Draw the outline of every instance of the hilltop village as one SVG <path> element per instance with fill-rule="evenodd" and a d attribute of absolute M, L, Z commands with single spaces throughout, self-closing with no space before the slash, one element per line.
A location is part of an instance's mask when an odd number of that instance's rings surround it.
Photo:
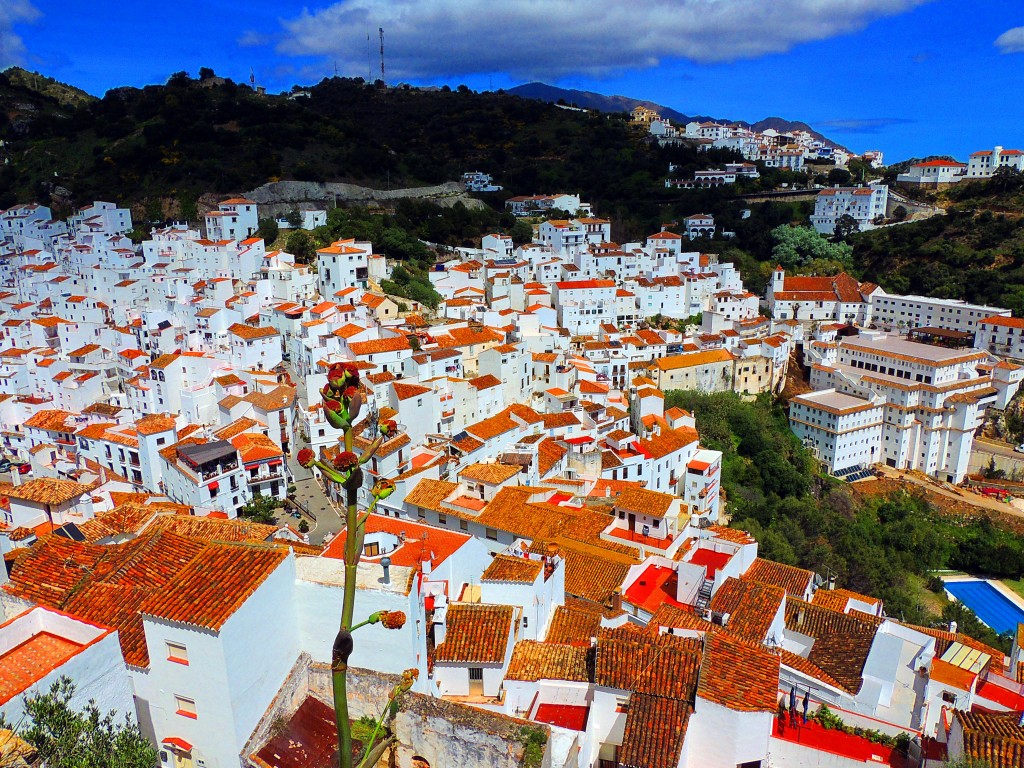
<path fill-rule="evenodd" d="M 64 675 L 80 683 L 76 700 L 130 714 L 159 750 L 161 766 L 292 768 L 331 765 L 335 740 L 329 663 L 343 598 L 345 531 L 338 485 L 298 464 L 301 448 L 330 463 L 344 448 L 319 399 L 332 364 L 357 368 L 366 414 L 356 426 L 355 448 L 366 448 L 381 422 L 395 423 L 366 469 L 361 504 L 382 477 L 395 486 L 368 519 L 357 577 L 356 614 L 401 610 L 409 619 L 397 632 L 369 625 L 352 655 L 358 716 L 371 712 L 404 669 L 418 670 L 408 710 L 396 720 L 400 765 L 521 765 L 506 744 L 540 734 L 544 764 L 572 768 L 707 768 L 942 764 L 946 759 L 985 758 L 995 768 L 1024 765 L 1024 626 L 1007 654 L 949 626 L 924 628 L 887 615 L 883 602 L 811 571 L 759 557 L 756 538 L 729 525 L 729 501 L 722 492 L 723 453 L 703 447 L 694 414 L 665 402 L 670 390 L 780 395 L 805 370 L 809 387 L 790 398 L 789 426 L 829 474 L 851 482 L 880 466 L 956 485 L 966 477 L 975 433 L 990 409 L 1005 409 L 1024 377 L 1024 322 L 1002 308 L 892 293 L 847 275 L 807 278 L 776 269 L 763 297 L 748 291 L 736 266 L 694 247 L 717 229 L 713 217 L 699 212 L 636 243 L 612 242 L 612 224 L 572 193 L 510 198 L 511 213 L 533 221 L 533 241 L 519 246 L 499 232 L 438 259 L 428 276 L 441 300 L 435 310 L 381 289 L 397 267 L 369 242 L 338 239 L 305 263 L 256 235 L 264 214 L 245 196 L 222 200 L 199 227 L 161 224 L 136 244 L 129 210 L 99 201 L 60 221 L 43 205 L 23 204 L 0 213 L 0 429 L 10 480 L 0 487 L 0 709 L 9 723 L 23 715 L 23 695 Z M 812 222 L 829 234 L 844 215 L 870 226 L 885 216 L 889 190 L 877 185 L 821 189 Z M 714 143 L 731 137 L 700 124 L 692 130 Z M 309 210 L 302 224 L 313 227 L 327 214 Z"/>

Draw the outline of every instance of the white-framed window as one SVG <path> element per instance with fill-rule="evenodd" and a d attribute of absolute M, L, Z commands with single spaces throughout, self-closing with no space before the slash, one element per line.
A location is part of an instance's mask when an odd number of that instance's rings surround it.
<path fill-rule="evenodd" d="M 197 714 L 196 705 L 194 699 L 181 696 L 175 695 L 176 714 L 193 719 L 197 719 Z"/>
<path fill-rule="evenodd" d="M 188 666 L 189 662 L 188 652 L 185 645 L 178 643 L 166 641 L 167 655 L 167 660 Z"/>

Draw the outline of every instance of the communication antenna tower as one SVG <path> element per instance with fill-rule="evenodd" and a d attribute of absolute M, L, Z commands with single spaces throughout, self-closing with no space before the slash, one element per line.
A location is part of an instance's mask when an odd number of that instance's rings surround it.
<path fill-rule="evenodd" d="M 384 31 L 382 27 L 379 27 L 380 49 L 380 57 L 381 79 L 383 82 L 385 79 L 384 47 Z"/>

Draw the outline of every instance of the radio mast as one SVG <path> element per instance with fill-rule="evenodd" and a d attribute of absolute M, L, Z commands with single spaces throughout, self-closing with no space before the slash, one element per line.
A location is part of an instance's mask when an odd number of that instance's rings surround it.
<path fill-rule="evenodd" d="M 380 47 L 380 63 L 381 77 L 382 83 L 385 79 L 384 47 L 384 31 L 382 27 L 379 27 Z"/>

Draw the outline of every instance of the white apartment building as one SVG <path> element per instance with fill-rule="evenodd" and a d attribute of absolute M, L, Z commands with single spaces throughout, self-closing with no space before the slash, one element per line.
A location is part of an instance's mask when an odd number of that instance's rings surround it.
<path fill-rule="evenodd" d="M 906 171 L 897 176 L 898 182 L 926 187 L 935 187 L 957 183 L 963 179 L 967 173 L 968 165 L 953 161 L 937 159 L 911 165 Z"/>
<path fill-rule="evenodd" d="M 996 315 L 984 318 L 977 322 L 977 329 L 975 337 L 975 347 L 985 350 L 1000 357 L 1007 358 L 1018 361 L 1024 361 L 1024 319 L 1011 317 L 1009 311 L 1002 315 Z"/>
<path fill-rule="evenodd" d="M 1010 317 L 1012 310 L 973 304 L 953 299 L 939 299 L 913 295 L 888 294 L 882 288 L 876 288 L 867 296 L 869 307 L 868 321 L 888 330 L 907 329 L 921 327 L 932 327 L 971 333 L 978 332 L 981 320 L 993 317 Z"/>
<path fill-rule="evenodd" d="M 789 421 L 792 430 L 803 443 L 818 459 L 826 464 L 830 473 L 858 466 L 866 467 L 876 463 L 881 445 L 883 417 L 883 404 L 828 389 L 794 397 L 789 403 Z"/>
<path fill-rule="evenodd" d="M 245 472 L 236 447 L 226 440 L 180 444 L 160 451 L 164 461 L 162 469 L 163 481 L 163 492 L 173 501 L 195 507 L 219 509 L 234 517 L 239 508 L 251 501 L 251 492 Z"/>
<path fill-rule="evenodd" d="M 70 235 L 76 238 L 81 238 L 89 234 L 104 234 L 113 235 L 124 234 L 132 229 L 132 221 L 130 209 L 118 208 L 114 203 L 95 201 L 92 205 L 83 207 L 75 214 L 68 218 L 67 222 Z"/>
<path fill-rule="evenodd" d="M 845 215 L 850 215 L 858 224 L 861 231 L 874 228 L 874 221 L 885 216 L 888 198 L 888 187 L 884 185 L 874 185 L 867 187 L 837 187 L 821 190 L 816 199 L 814 213 L 811 218 L 811 222 L 817 232 L 832 235 L 840 218 Z"/>
<path fill-rule="evenodd" d="M 340 292 L 353 287 L 366 289 L 368 285 L 369 261 L 372 254 L 372 244 L 367 242 L 358 242 L 353 239 L 338 240 L 330 246 L 317 251 L 319 293 L 325 300 L 333 300 Z"/>
<path fill-rule="evenodd" d="M 988 353 L 980 350 L 956 350 L 933 346 L 873 332 L 863 332 L 857 336 L 838 339 L 835 363 L 812 365 L 810 384 L 816 390 L 831 390 L 869 402 L 882 401 L 884 422 L 876 461 L 901 469 L 914 469 L 948 482 L 959 483 L 967 472 L 975 429 L 981 426 L 986 409 L 1016 391 L 1020 383 L 1020 375 L 1007 376 L 996 370 L 992 374 L 979 372 L 979 364 L 990 359 Z"/>
<path fill-rule="evenodd" d="M 255 202 L 242 198 L 231 198 L 220 203 L 217 211 L 211 211 L 204 216 L 205 227 L 208 239 L 215 242 L 230 241 L 241 241 L 253 235 L 258 229 L 258 219 L 257 206 Z"/>
<path fill-rule="evenodd" d="M 552 300 L 557 313 L 559 326 L 566 329 L 572 335 L 596 334 L 603 324 L 616 324 L 617 313 L 616 284 L 614 280 L 577 280 L 555 282 Z"/>
<path fill-rule="evenodd" d="M 1002 167 L 1008 167 L 1020 171 L 1024 171 L 1024 151 L 1017 149 L 1005 149 L 1001 146 L 997 146 L 992 150 L 979 151 L 971 154 L 966 173 L 967 179 L 978 179 L 991 178 L 995 171 Z"/>

